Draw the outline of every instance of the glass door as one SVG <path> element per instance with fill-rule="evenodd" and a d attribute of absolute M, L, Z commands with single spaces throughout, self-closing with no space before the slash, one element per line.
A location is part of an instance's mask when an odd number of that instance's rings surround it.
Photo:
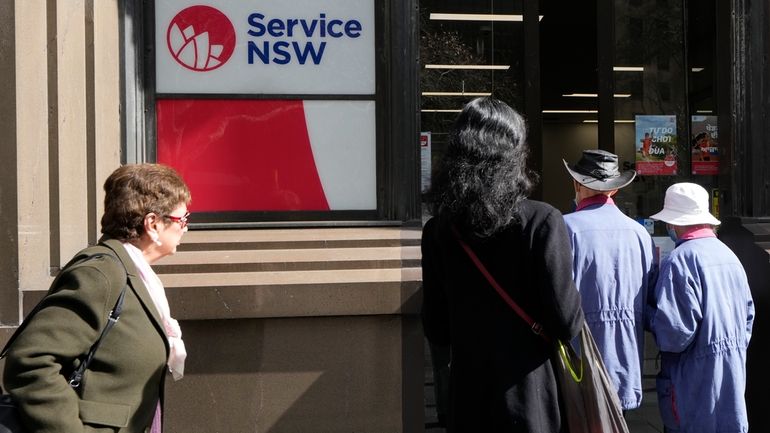
<path fill-rule="evenodd" d="M 572 186 L 561 160 L 576 161 L 584 149 L 603 148 L 618 154 L 623 169 L 635 169 L 639 174 L 633 183 L 619 192 L 615 201 L 624 212 L 647 226 L 654 235 L 665 236 L 665 228 L 647 218 L 660 209 L 666 189 L 673 183 L 685 181 L 699 183 L 712 194 L 712 212 L 719 218 L 720 197 L 725 186 L 719 186 L 719 174 L 730 168 L 720 164 L 715 77 L 715 2 L 689 2 L 682 0 L 597 0 L 593 2 L 558 1 L 543 2 L 541 32 L 541 80 L 543 127 L 543 198 L 564 212 L 572 210 Z M 609 135 L 600 135 L 600 121 L 609 123 Z M 610 116 L 602 116 L 601 107 L 610 107 Z M 605 76 L 600 73 L 605 66 L 612 72 Z M 609 34 L 610 42 L 603 40 Z"/>

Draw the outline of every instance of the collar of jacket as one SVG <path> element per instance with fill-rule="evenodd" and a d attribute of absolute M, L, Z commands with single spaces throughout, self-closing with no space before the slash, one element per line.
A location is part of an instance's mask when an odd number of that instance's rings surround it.
<path fill-rule="evenodd" d="M 582 200 L 577 206 L 575 210 L 578 211 L 590 206 L 597 205 L 613 204 L 614 206 L 614 201 L 611 197 L 604 194 L 598 194 L 593 196 L 592 196 Z"/>
<path fill-rule="evenodd" d="M 125 266 L 128 276 L 128 282 L 129 286 L 139 300 L 145 310 L 152 319 L 153 323 L 163 338 L 167 353 L 170 351 L 168 340 L 164 326 L 159 313 L 136 267 L 121 241 L 107 237 L 103 237 L 99 240 L 99 244 L 105 246 L 113 251 Z"/>

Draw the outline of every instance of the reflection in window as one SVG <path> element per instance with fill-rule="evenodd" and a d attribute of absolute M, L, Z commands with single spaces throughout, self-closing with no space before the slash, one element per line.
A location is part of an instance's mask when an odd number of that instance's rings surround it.
<path fill-rule="evenodd" d="M 507 2 L 502 5 L 489 1 L 449 1 L 428 0 L 420 2 L 421 108 L 421 130 L 431 133 L 432 158 L 434 167 L 444 150 L 449 132 L 458 113 L 467 102 L 478 96 L 493 96 L 519 109 L 523 109 L 523 28 L 520 2 Z"/>

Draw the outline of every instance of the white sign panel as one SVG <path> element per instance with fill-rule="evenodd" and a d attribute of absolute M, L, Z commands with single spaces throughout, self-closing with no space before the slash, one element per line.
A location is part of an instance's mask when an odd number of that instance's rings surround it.
<path fill-rule="evenodd" d="M 359 210 L 376 209 L 375 103 L 371 101 L 304 101 L 305 118 L 314 158 L 322 186 L 331 210 Z"/>
<path fill-rule="evenodd" d="M 297 0 L 287 1 L 265 0 L 256 1 L 228 0 L 211 1 L 204 4 L 195 0 L 163 0 L 155 3 L 156 57 L 156 89 L 157 93 L 212 94 L 345 94 L 370 95 L 375 93 L 375 49 L 374 0 Z"/>

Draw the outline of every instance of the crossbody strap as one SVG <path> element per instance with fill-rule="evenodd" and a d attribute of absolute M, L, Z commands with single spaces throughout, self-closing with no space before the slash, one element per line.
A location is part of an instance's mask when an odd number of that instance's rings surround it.
<path fill-rule="evenodd" d="M 126 269 L 126 283 L 123 287 L 113 308 L 110 313 L 107 323 L 101 332 L 99 337 L 91 347 L 83 362 L 80 365 L 70 376 L 68 382 L 72 388 L 78 388 L 82 382 L 82 378 L 87 368 L 104 338 L 117 322 L 122 311 L 128 282 L 128 274 Z M 32 318 L 42 307 L 45 302 L 41 301 L 34 308 L 27 316 L 20 326 L 16 330 L 0 353 L 0 359 L 4 358 L 13 343 L 25 328 Z M 75 258 L 68 263 L 57 276 L 51 286 L 54 287 L 57 281 L 66 269 L 80 262 L 100 257 L 108 257 L 116 261 L 122 265 L 125 271 L 125 265 L 117 258 L 111 254 L 107 253 L 97 253 L 90 256 L 79 258 Z"/>
<path fill-rule="evenodd" d="M 523 310 L 497 282 L 471 248 L 462 238 L 456 227 L 453 224 L 451 228 L 454 235 L 464 250 L 475 265 L 504 301 L 529 325 L 531 330 L 536 334 L 540 336 L 547 342 L 551 341 L 549 336 L 545 333 L 541 324 L 536 321 Z"/>

